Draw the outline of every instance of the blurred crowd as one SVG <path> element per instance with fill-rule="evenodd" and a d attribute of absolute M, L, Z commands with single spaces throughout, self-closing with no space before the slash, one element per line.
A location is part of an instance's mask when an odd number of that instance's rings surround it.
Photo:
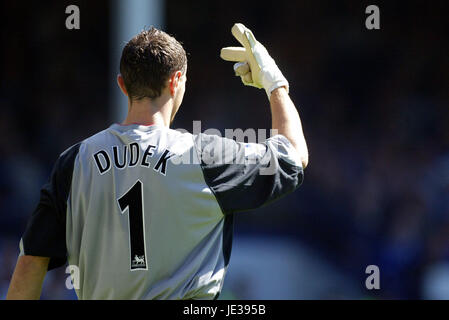
<path fill-rule="evenodd" d="M 365 3 L 355 1 L 289 2 L 267 4 L 256 9 L 242 2 L 237 13 L 225 3 L 167 1 L 166 30 L 182 41 L 189 54 L 188 82 L 184 103 L 172 127 L 192 130 L 192 120 L 202 120 L 202 128 L 270 128 L 270 116 L 265 93 L 243 86 L 233 74 L 232 64 L 219 60 L 218 53 L 222 46 L 238 45 L 229 33 L 233 22 L 244 22 L 267 48 L 290 83 L 291 95 L 300 113 L 310 153 L 310 166 L 306 169 L 304 183 L 297 192 L 270 206 L 236 217 L 236 232 L 289 234 L 321 255 L 330 264 L 364 287 L 366 265 L 378 265 L 381 273 L 381 290 L 374 292 L 366 291 L 366 297 L 393 299 L 428 298 L 449 298 L 449 222 L 449 95 L 448 22 L 443 13 L 449 9 L 445 1 L 381 3 L 381 30 L 365 30 Z M 27 221 L 39 198 L 39 189 L 47 178 L 57 156 L 68 147 L 117 121 L 108 106 L 109 84 L 116 79 L 108 79 L 109 3 L 80 1 L 81 31 L 69 31 L 64 28 L 64 2 L 45 5 L 38 3 L 23 4 L 11 1 L 1 3 L 0 114 L 0 297 L 4 297 L 18 253 L 18 243 Z M 43 298 L 69 298 L 74 296 L 61 289 L 65 270 L 59 270 L 47 281 L 56 288 Z"/>

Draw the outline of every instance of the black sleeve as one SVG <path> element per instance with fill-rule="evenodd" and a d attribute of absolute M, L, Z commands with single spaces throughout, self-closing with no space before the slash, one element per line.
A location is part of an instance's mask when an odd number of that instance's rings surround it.
<path fill-rule="evenodd" d="M 195 145 L 206 182 L 211 189 L 225 214 L 254 209 L 270 203 L 295 190 L 303 182 L 303 168 L 291 144 L 286 137 L 279 135 L 269 138 L 263 143 L 240 143 L 233 140 L 212 135 L 201 134 L 195 137 Z"/>
<path fill-rule="evenodd" d="M 70 148 L 60 155 L 54 166 L 49 179 L 41 190 L 39 203 L 31 216 L 21 240 L 21 255 L 27 255 L 47 257 L 51 257 L 48 269 L 50 270 L 65 264 L 67 259 L 66 238 L 66 217 L 67 201 L 71 185 L 74 162 L 79 149 L 80 143 Z"/>

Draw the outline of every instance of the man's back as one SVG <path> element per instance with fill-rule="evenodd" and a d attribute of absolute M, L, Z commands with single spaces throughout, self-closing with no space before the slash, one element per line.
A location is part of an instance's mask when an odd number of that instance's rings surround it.
<path fill-rule="evenodd" d="M 67 244 L 69 263 L 80 267 L 80 281 L 82 289 L 77 291 L 80 298 L 97 299 L 129 299 L 146 298 L 170 299 L 196 297 L 212 298 L 220 290 L 225 264 L 223 238 L 224 216 L 213 194 L 205 182 L 196 152 L 193 147 L 194 141 L 192 135 L 162 127 L 133 125 L 129 126 L 114 125 L 81 143 L 73 171 L 72 187 L 67 209 Z M 174 165 L 174 157 L 187 162 Z"/>
<path fill-rule="evenodd" d="M 242 143 L 216 136 L 204 135 L 195 136 L 160 126 L 114 125 L 65 151 L 57 161 L 48 184 L 43 189 L 40 202 L 21 241 L 21 254 L 51 256 L 49 269 L 62 265 L 67 255 L 69 264 L 79 267 L 79 288 L 77 292 L 79 299 L 212 299 L 219 294 L 229 261 L 232 238 L 232 218 L 234 212 L 256 208 L 294 190 L 302 182 L 302 167 L 293 157 L 292 147 L 285 137 L 279 135 L 269 138 L 264 144 Z M 38 225 L 46 225 L 54 235 L 52 239 L 39 240 Z M 271 167 L 272 172 L 264 175 L 260 172 Z"/>

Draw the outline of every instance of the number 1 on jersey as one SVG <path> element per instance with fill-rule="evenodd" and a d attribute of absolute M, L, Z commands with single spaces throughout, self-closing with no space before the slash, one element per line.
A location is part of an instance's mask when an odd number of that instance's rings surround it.
<path fill-rule="evenodd" d="M 124 195 L 117 200 L 122 214 L 126 214 L 126 209 L 128 209 L 129 235 L 130 249 L 130 265 L 131 271 L 136 270 L 148 270 L 146 257 L 144 221 L 142 186 L 142 183 L 139 179 Z"/>

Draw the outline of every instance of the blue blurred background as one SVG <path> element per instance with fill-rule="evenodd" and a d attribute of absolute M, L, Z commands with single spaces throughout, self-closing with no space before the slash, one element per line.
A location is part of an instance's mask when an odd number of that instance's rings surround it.
<path fill-rule="evenodd" d="M 231 64 L 219 58 L 220 47 L 237 45 L 230 32 L 233 23 L 241 22 L 253 30 L 259 41 L 265 45 L 290 83 L 291 96 L 300 112 L 310 153 L 310 161 L 302 188 L 277 203 L 236 217 L 234 244 L 222 299 L 449 299 L 449 34 L 449 1 L 240 1 L 231 6 L 229 1 L 182 1 L 162 0 L 163 29 L 181 41 L 189 54 L 188 82 L 184 102 L 172 127 L 192 130 L 192 121 L 201 120 L 202 129 L 249 128 L 270 128 L 270 115 L 265 93 L 242 85 L 234 75 Z M 112 43 L 117 14 L 114 1 L 1 1 L 0 9 L 0 210 L 0 299 L 5 297 L 18 252 L 18 243 L 28 218 L 37 202 L 41 185 L 45 182 L 58 155 L 69 146 L 121 120 L 113 109 L 115 71 L 110 46 L 123 44 Z M 64 267 L 47 274 L 42 299 L 76 299 L 74 292 L 66 289 Z M 71 4 L 77 4 L 81 11 L 81 30 L 67 30 L 65 8 Z M 380 30 L 367 30 L 365 9 L 371 3 L 380 7 Z M 367 265 L 377 265 L 380 270 L 380 290 L 366 290 Z"/>

